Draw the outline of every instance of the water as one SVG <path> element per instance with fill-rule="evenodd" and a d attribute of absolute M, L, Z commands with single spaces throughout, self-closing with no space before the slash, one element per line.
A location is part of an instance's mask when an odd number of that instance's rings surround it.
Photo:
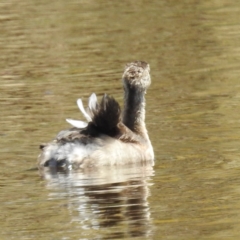
<path fill-rule="evenodd" d="M 192 0 L 186 1 L 79 1 L 21 1 L 12 0 L 0 2 L 0 147 L 0 211 L 1 239 L 187 239 L 239 239 L 240 233 L 240 185 L 240 149 L 240 113 L 239 109 L 240 91 L 240 23 L 240 4 L 236 1 L 213 1 L 201 2 Z M 124 64 L 130 61 L 139 59 L 149 62 L 151 67 L 152 84 L 147 93 L 147 112 L 146 121 L 157 159 L 154 167 L 143 166 L 103 169 L 96 172 L 49 175 L 43 180 L 36 169 L 36 159 L 39 152 L 38 147 L 40 143 L 51 140 L 59 130 L 70 127 L 64 119 L 68 117 L 78 119 L 82 118 L 75 103 L 80 96 L 85 102 L 92 91 L 99 95 L 106 93 L 111 94 L 122 104 L 121 76 Z"/>

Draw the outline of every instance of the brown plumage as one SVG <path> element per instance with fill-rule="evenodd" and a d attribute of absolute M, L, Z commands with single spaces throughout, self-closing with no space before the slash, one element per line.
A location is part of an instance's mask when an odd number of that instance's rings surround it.
<path fill-rule="evenodd" d="M 92 94 L 90 98 L 88 108 L 84 111 L 81 100 L 78 100 L 78 106 L 88 121 L 88 123 L 69 119 L 68 121 L 76 127 L 66 130 L 61 131 L 53 141 L 49 143 L 40 145 L 41 153 L 38 158 L 39 168 L 44 169 L 45 167 L 56 168 L 60 167 L 67 168 L 71 167 L 75 168 L 98 167 L 104 165 L 121 165 L 138 162 L 153 161 L 154 157 L 153 150 L 147 132 L 145 125 L 145 96 L 146 90 L 151 82 L 149 71 L 149 65 L 144 62 L 138 61 L 126 65 L 123 76 L 124 94 L 124 106 L 123 115 L 117 101 L 112 97 L 105 94 L 99 104 L 97 101 L 96 95 Z"/>

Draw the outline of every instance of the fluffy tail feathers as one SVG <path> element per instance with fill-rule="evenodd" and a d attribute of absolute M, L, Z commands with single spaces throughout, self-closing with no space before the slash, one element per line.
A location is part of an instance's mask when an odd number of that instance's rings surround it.
<path fill-rule="evenodd" d="M 100 132 L 105 134 L 112 135 L 115 131 L 117 128 L 118 123 L 121 121 L 121 111 L 120 107 L 118 103 L 113 97 L 109 96 L 105 93 L 100 103 L 98 103 L 97 97 L 95 93 L 94 93 L 89 97 L 88 106 L 85 110 L 81 99 L 77 99 L 77 104 L 80 110 L 86 119 L 88 121 L 86 122 L 78 120 L 68 119 L 65 120 L 72 125 L 74 127 L 81 129 L 83 129 L 90 125 L 94 127 Z"/>

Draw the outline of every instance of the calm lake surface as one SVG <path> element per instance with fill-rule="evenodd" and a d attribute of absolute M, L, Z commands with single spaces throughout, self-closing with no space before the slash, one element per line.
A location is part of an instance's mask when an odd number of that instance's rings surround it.
<path fill-rule="evenodd" d="M 240 1 L 224 0 L 199 1 L 195 0 L 177 1 L 157 0 L 153 1 L 133 0 L 111 1 L 107 0 L 51 1 L 10 0 L 0 2 L 0 199 L 0 239 L 81 239 L 86 240 L 99 239 L 217 239 L 240 239 L 240 233 Z M 121 82 L 121 77 L 125 63 L 135 60 L 145 60 L 151 65 L 152 84 L 147 94 L 146 122 L 155 152 L 156 158 L 154 167 L 142 166 L 129 166 L 125 168 L 103 168 L 96 172 L 47 175 L 41 179 L 36 168 L 36 160 L 39 153 L 39 144 L 51 140 L 59 131 L 71 127 L 65 122 L 65 118 L 83 119 L 76 105 L 76 101 L 80 96 L 85 103 L 92 91 L 98 95 L 111 94 L 122 104 L 123 92 Z"/>

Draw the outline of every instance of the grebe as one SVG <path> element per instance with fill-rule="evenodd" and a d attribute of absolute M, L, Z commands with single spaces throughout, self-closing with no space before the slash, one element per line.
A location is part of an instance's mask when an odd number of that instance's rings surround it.
<path fill-rule="evenodd" d="M 145 124 L 145 96 L 147 88 L 151 85 L 150 68 L 148 63 L 141 61 L 136 61 L 126 65 L 122 78 L 124 89 L 124 109 L 122 114 L 118 102 L 113 98 L 105 94 L 99 104 L 94 93 L 90 96 L 87 109 L 84 109 L 81 99 L 78 99 L 77 103 L 79 108 L 85 117 L 87 122 L 69 119 L 65 119 L 73 126 L 73 128 L 59 132 L 55 139 L 51 142 L 40 145 L 41 153 L 38 158 L 38 165 L 40 170 L 45 168 L 58 169 L 82 169 L 103 166 L 124 165 L 128 164 L 150 162 L 153 164 L 154 158 L 153 148 L 151 144 Z"/>

